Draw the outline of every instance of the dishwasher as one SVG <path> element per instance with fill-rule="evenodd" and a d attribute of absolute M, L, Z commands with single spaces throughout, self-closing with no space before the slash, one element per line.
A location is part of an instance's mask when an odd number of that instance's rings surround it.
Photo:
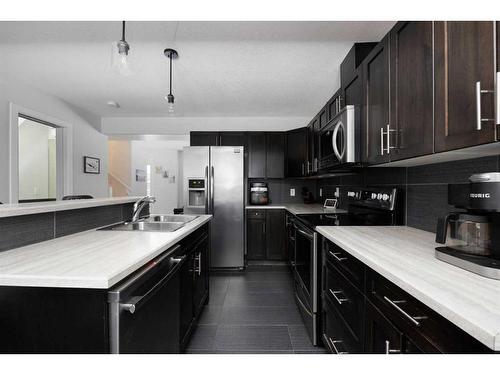
<path fill-rule="evenodd" d="M 185 260 L 185 256 L 177 256 L 182 246 L 176 245 L 165 253 L 154 259 L 137 271 L 130 277 L 108 292 L 109 314 L 109 329 L 110 349 L 111 353 L 180 353 L 179 336 L 180 273 L 180 269 Z"/>

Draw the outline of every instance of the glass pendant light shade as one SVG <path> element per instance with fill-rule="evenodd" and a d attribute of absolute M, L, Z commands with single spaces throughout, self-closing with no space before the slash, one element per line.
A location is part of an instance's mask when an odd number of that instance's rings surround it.
<path fill-rule="evenodd" d="M 130 60 L 129 56 L 130 46 L 125 39 L 125 20 L 122 23 L 122 39 L 114 43 L 112 58 L 112 63 L 113 67 L 120 75 L 124 76 L 128 76 L 132 74 L 132 71 L 130 67 Z"/>
<path fill-rule="evenodd" d="M 175 108 L 174 104 L 175 100 L 175 98 L 172 94 L 168 94 L 165 98 L 167 100 L 168 106 L 168 112 L 170 113 L 174 113 Z"/>

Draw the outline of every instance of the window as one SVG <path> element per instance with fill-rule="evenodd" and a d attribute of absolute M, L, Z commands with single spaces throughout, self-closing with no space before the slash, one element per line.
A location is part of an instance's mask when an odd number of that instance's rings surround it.
<path fill-rule="evenodd" d="M 18 118 L 18 125 L 19 135 L 18 139 L 19 161 L 19 183 L 18 198 L 19 202 L 31 202 L 56 200 L 57 194 L 57 169 L 58 135 L 57 126 L 19 113 Z"/>

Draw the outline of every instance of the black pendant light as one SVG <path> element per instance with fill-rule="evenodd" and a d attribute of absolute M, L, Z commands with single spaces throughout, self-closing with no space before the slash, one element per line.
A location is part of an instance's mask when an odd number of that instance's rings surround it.
<path fill-rule="evenodd" d="M 178 58 L 178 54 L 176 50 L 168 48 L 164 50 L 164 54 L 169 60 L 169 94 L 164 98 L 167 100 L 168 106 L 168 111 L 171 113 L 175 112 L 174 111 L 174 106 L 175 98 L 173 94 L 172 93 L 172 60 Z"/>
<path fill-rule="evenodd" d="M 125 39 L 125 21 L 122 21 L 122 36 L 120 40 L 116 44 L 118 51 L 118 56 L 115 56 L 115 62 L 114 64 L 118 71 L 122 75 L 131 75 L 128 58 L 130 47 L 129 43 Z"/>

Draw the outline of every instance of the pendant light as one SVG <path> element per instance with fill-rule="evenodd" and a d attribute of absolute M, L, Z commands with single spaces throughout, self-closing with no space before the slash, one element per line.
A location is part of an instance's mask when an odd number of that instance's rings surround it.
<path fill-rule="evenodd" d="M 178 54 L 176 50 L 168 48 L 164 50 L 164 54 L 169 60 L 169 94 L 164 98 L 167 100 L 168 106 L 168 112 L 173 114 L 174 110 L 174 106 L 175 98 L 173 94 L 172 93 L 172 60 L 178 58 Z"/>
<path fill-rule="evenodd" d="M 122 36 L 120 40 L 116 44 L 117 49 L 119 54 L 114 54 L 114 65 L 120 75 L 127 76 L 131 74 L 128 55 L 129 55 L 130 46 L 125 39 L 125 21 L 122 21 Z"/>

